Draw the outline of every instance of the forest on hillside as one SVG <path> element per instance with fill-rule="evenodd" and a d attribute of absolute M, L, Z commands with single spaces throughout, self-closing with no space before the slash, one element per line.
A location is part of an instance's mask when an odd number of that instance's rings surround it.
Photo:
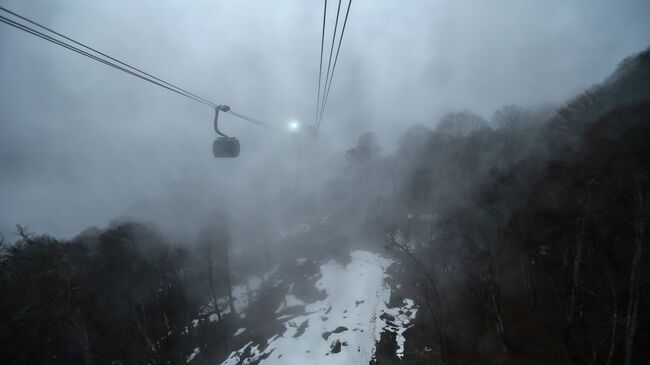
<path fill-rule="evenodd" d="M 650 362 L 650 262 L 648 253 L 650 210 L 650 48 L 624 60 L 610 77 L 559 106 L 528 107 L 504 106 L 487 119 L 466 110 L 444 115 L 433 128 L 416 124 L 402 136 L 396 152 L 386 154 L 371 131 L 344 153 L 345 168 L 335 172 L 318 193 L 295 197 L 303 205 L 296 217 L 332 215 L 318 230 L 329 246 L 323 251 L 336 251 L 336 237 L 343 235 L 361 236 L 376 243 L 375 249 L 399 260 L 402 270 L 394 274 L 421 308 L 415 324 L 404 333 L 407 340 L 404 364 L 641 364 Z M 118 221 L 104 229 L 90 228 L 69 241 L 29 231 L 29 221 L 15 229 L 19 239 L 13 244 L 6 237 L 0 247 L 0 364 L 179 364 L 193 359 L 210 364 L 221 363 L 233 349 L 231 334 L 239 325 L 232 291 L 249 274 L 272 273 L 270 249 L 239 253 L 223 217 L 215 217 L 213 225 L 198 234 L 197 242 L 174 242 L 147 223 Z M 249 300 L 263 308 L 272 288 Z M 399 363 L 400 359 L 377 356 L 376 364 Z M 195 347 L 202 350 L 190 358 Z"/>

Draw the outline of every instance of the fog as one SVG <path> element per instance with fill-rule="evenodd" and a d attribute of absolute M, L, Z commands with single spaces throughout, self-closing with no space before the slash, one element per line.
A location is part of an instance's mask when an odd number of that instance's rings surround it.
<path fill-rule="evenodd" d="M 250 1 L 7 0 L 0 8 L 0 363 L 97 364 L 391 364 L 650 363 L 650 315 L 648 236 L 650 217 L 650 2 L 643 0 L 346 1 Z M 5 24 L 15 18 L 5 7 L 192 93 L 173 91 L 102 64 Z M 215 105 L 220 111 L 219 130 L 242 143 L 238 158 L 215 158 Z M 336 73 L 330 73 L 328 58 L 338 3 L 347 21 Z M 318 72 L 333 75 L 331 93 L 316 136 Z M 319 66 L 322 34 L 325 38 L 322 71 Z M 323 31 L 323 3 L 327 4 L 327 29 Z"/>
<path fill-rule="evenodd" d="M 192 234 L 192 223 L 218 210 L 229 210 L 234 217 L 258 213 L 282 221 L 280 213 L 293 195 L 314 191 L 343 165 L 344 153 L 365 130 L 376 131 L 384 151 L 391 151 L 402 133 L 416 122 L 432 127 L 443 113 L 456 110 L 471 110 L 487 118 L 502 104 L 530 105 L 559 103 L 607 76 L 623 58 L 646 47 L 650 40 L 650 4 L 646 1 L 391 1 L 354 0 L 319 140 L 301 140 L 283 129 L 291 117 L 312 125 L 315 111 L 322 4 L 295 0 L 257 1 L 54 1 L 9 0 L 2 5 L 215 102 L 231 106 L 233 110 L 280 126 L 278 130 L 260 128 L 228 115 L 221 116 L 222 130 L 241 139 L 242 155 L 234 160 L 215 160 L 211 154 L 213 110 L 2 24 L 0 33 L 0 233 L 12 240 L 15 223 L 26 224 L 32 231 L 67 238 L 90 226 L 104 227 L 113 219 L 129 216 L 152 221 L 179 235 Z"/>

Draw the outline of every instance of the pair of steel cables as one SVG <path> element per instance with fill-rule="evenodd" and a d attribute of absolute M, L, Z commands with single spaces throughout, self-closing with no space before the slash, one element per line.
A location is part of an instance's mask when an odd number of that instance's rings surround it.
<path fill-rule="evenodd" d="M 343 38 L 348 20 L 352 0 L 348 0 L 347 8 L 339 37 L 333 64 L 332 60 L 335 42 L 336 41 L 342 0 L 339 0 L 336 15 L 332 37 L 328 64 L 324 82 L 322 77 L 325 36 L 327 13 L 327 0 L 324 1 L 322 30 L 320 54 L 318 90 L 316 110 L 316 122 L 315 133 L 317 137 L 326 108 L 339 55 Z"/>
<path fill-rule="evenodd" d="M 0 5 L 0 10 L 6 15 L 0 14 L 0 22 L 1 22 L 72 51 L 108 66 L 168 90 L 197 102 L 228 113 L 249 122 L 262 126 L 275 128 L 273 125 L 230 110 L 230 107 L 225 107 L 195 94 L 144 71 L 141 69 L 130 65 L 92 47 L 75 40 L 39 23 L 5 8 Z"/>

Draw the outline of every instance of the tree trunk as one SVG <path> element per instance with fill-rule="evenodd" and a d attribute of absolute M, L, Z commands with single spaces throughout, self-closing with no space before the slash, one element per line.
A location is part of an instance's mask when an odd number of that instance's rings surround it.
<path fill-rule="evenodd" d="M 611 365 L 614 360 L 614 356 L 616 348 L 617 341 L 616 334 L 617 336 L 618 316 L 618 298 L 615 284 L 611 273 L 610 266 L 606 265 L 607 273 L 612 293 L 613 310 L 612 317 L 612 324 L 610 346 L 606 362 L 606 365 Z"/>
<path fill-rule="evenodd" d="M 496 283 L 492 283 L 492 287 L 490 290 L 490 299 L 496 323 L 497 332 L 501 345 L 503 351 L 509 351 L 509 343 L 508 343 L 506 331 L 503 319 L 502 310 L 500 302 L 500 295 L 498 286 Z"/>
<path fill-rule="evenodd" d="M 151 354 L 149 359 L 152 363 L 156 362 L 158 355 L 158 347 L 151 338 L 148 332 L 148 328 L 147 324 L 146 313 L 142 302 L 137 302 L 139 311 L 134 308 L 134 318 L 136 326 L 140 335 L 145 341 L 147 345 L 147 352 Z"/>
<path fill-rule="evenodd" d="M 211 259 L 210 255 L 207 255 L 208 267 L 208 279 L 210 288 L 210 292 L 212 300 L 213 309 L 217 315 L 220 329 L 222 333 L 222 337 L 224 342 L 224 346 L 227 351 L 229 347 L 228 344 L 227 337 L 224 326 L 220 308 L 219 309 L 218 299 L 215 291 L 213 275 L 212 259 Z"/>
<path fill-rule="evenodd" d="M 228 295 L 229 307 L 233 315 L 237 316 L 237 312 L 235 307 L 233 298 L 232 293 L 232 286 L 230 273 L 229 250 L 228 243 L 226 243 L 226 249 L 224 253 L 224 264 L 225 262 L 224 274 L 226 282 L 228 289 Z"/>
<path fill-rule="evenodd" d="M 87 327 L 84 319 L 79 309 L 76 309 L 72 317 L 72 322 L 74 327 L 77 331 L 82 348 L 83 353 L 84 365 L 94 365 L 94 359 L 91 351 L 90 344 Z"/>
<path fill-rule="evenodd" d="M 647 199 L 638 189 L 635 198 L 636 207 L 634 227 L 634 251 L 630 270 L 629 293 L 629 298 L 627 314 L 624 349 L 625 355 L 625 365 L 631 365 L 633 362 L 633 356 L 634 344 L 638 323 L 638 309 L 640 298 L 640 280 L 639 280 L 645 229 L 645 218 L 644 214 L 647 207 Z"/>
<path fill-rule="evenodd" d="M 535 309 L 536 305 L 535 291 L 532 284 L 531 275 L 530 264 L 530 260 L 527 255 L 522 255 L 521 259 L 522 271 L 522 276 L 524 288 L 527 298 L 528 296 L 529 304 L 531 310 Z"/>
<path fill-rule="evenodd" d="M 569 304 L 568 317 L 567 322 L 569 326 L 573 324 L 577 317 L 582 317 L 581 308 L 581 292 L 580 294 L 582 283 L 582 269 L 584 257 L 584 241 L 583 237 L 584 225 L 584 220 L 581 224 L 581 228 L 576 241 L 574 259 L 573 265 L 572 290 Z"/>
<path fill-rule="evenodd" d="M 213 352 L 209 345 L 207 340 L 206 331 L 205 320 L 201 318 L 199 320 L 199 327 L 197 332 L 198 334 L 199 345 L 202 353 L 204 353 L 208 360 L 208 363 L 211 364 L 215 363 Z"/>
<path fill-rule="evenodd" d="M 404 245 L 400 244 L 392 234 L 386 234 L 391 243 L 405 253 L 416 265 L 420 270 L 426 279 L 426 285 L 431 287 L 425 289 L 425 285 L 415 285 L 421 290 L 427 306 L 434 320 L 434 327 L 437 334 L 439 345 L 439 352 L 441 363 L 447 363 L 448 349 L 447 341 L 448 335 L 445 326 L 443 315 L 443 306 L 442 299 L 435 283 L 432 277 L 428 272 L 425 265 Z M 433 294 L 433 298 L 435 301 L 436 308 L 432 305 L 429 295 Z"/>

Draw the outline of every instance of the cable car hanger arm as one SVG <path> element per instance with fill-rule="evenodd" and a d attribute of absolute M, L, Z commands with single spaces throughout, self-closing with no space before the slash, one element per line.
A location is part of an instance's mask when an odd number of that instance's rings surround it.
<path fill-rule="evenodd" d="M 226 105 L 218 105 L 215 109 L 214 128 L 216 133 L 221 136 L 227 138 L 231 138 L 219 130 L 218 123 L 219 111 L 229 112 L 230 108 L 230 107 Z"/>

